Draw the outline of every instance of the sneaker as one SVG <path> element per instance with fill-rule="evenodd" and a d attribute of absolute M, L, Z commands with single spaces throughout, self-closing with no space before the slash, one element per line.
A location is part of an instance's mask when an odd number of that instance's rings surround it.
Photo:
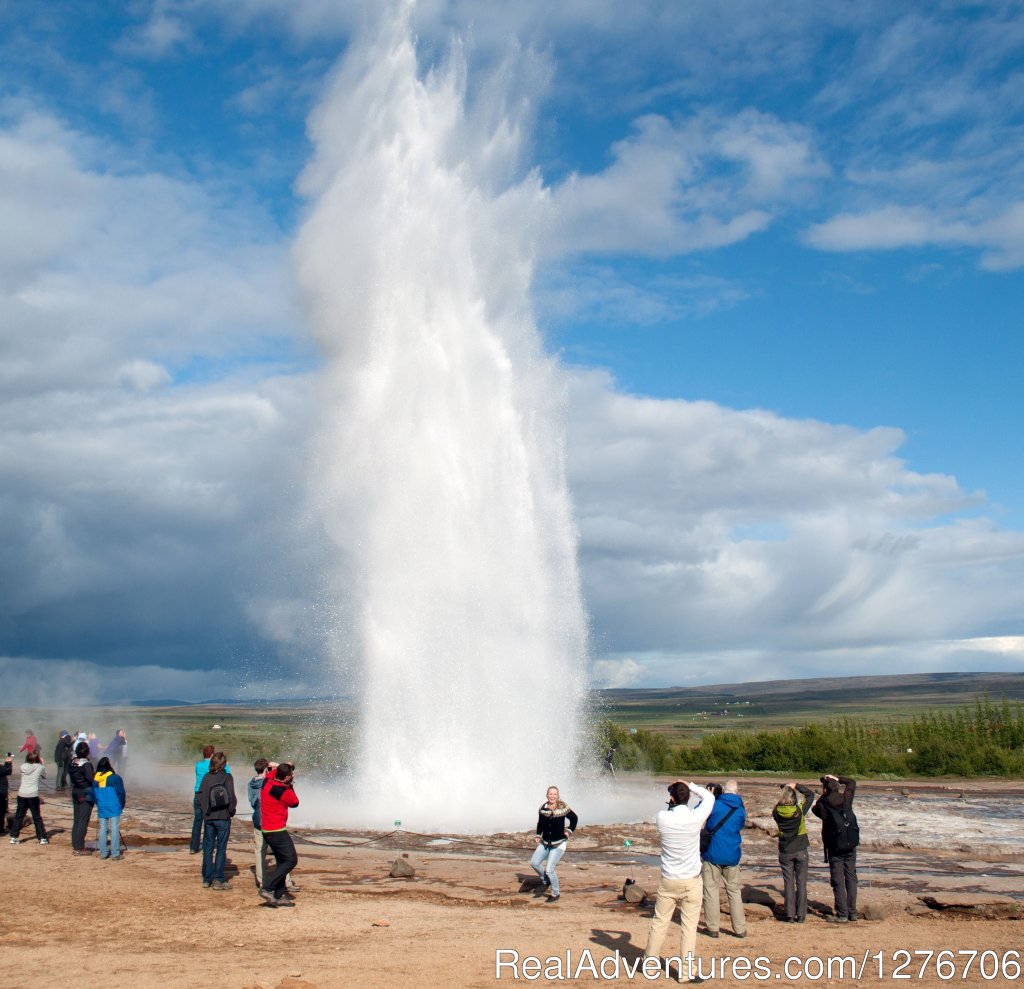
<path fill-rule="evenodd" d="M 847 923 L 849 919 L 843 915 L 830 915 L 825 918 L 826 922 L 834 924 Z"/>
<path fill-rule="evenodd" d="M 212 888 L 217 891 L 221 891 L 230 890 L 231 888 L 230 884 L 225 881 L 213 881 Z"/>
<path fill-rule="evenodd" d="M 200 854 L 202 850 L 198 849 L 193 849 L 189 848 L 189 854 L 193 855 Z"/>
<path fill-rule="evenodd" d="M 41 845 L 48 845 L 50 841 L 46 838 L 42 838 L 37 841 Z"/>
<path fill-rule="evenodd" d="M 551 903 L 558 901 L 560 898 L 560 894 L 549 894 L 547 898 L 546 902 Z"/>
<path fill-rule="evenodd" d="M 11 836 L 10 840 L 10 844 L 15 845 L 21 844 L 20 843 L 20 841 L 18 837 Z"/>
<path fill-rule="evenodd" d="M 273 901 L 273 906 L 281 908 L 294 908 L 296 905 L 293 899 L 283 896 Z"/>
<path fill-rule="evenodd" d="M 859 914 L 855 912 L 848 915 L 848 922 L 853 923 L 857 922 L 859 919 Z"/>
<path fill-rule="evenodd" d="M 102 853 L 99 857 L 101 861 L 106 860 L 110 857 L 108 853 L 108 855 L 102 855 Z"/>
<path fill-rule="evenodd" d="M 278 903 L 273 892 L 262 888 L 259 891 L 259 895 L 269 906 L 278 906 Z"/>

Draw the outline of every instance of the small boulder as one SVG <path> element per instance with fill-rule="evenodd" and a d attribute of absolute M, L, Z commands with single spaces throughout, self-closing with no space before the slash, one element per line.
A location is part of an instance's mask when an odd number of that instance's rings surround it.
<path fill-rule="evenodd" d="M 393 864 L 390 871 L 391 878 L 411 878 L 415 876 L 415 870 L 411 864 L 404 858 L 397 858 Z"/>
<path fill-rule="evenodd" d="M 859 912 L 861 919 L 869 921 L 880 921 L 885 920 L 888 915 L 888 910 L 883 904 L 875 903 L 859 904 Z"/>
<path fill-rule="evenodd" d="M 641 904 L 646 900 L 647 896 L 645 889 L 635 882 L 624 885 L 623 892 L 623 898 L 627 903 L 636 904 Z"/>
<path fill-rule="evenodd" d="M 380 918 L 373 921 L 371 926 L 376 927 L 382 928 L 386 928 L 390 926 L 390 921 L 385 918 Z"/>

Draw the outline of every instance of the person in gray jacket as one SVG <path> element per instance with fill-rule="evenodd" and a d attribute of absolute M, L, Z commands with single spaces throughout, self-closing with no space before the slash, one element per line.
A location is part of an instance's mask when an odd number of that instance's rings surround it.
<path fill-rule="evenodd" d="M 232 819 L 236 810 L 237 802 L 232 775 L 226 772 L 227 758 L 223 752 L 217 752 L 210 759 L 209 771 L 201 781 L 198 797 L 204 824 L 202 855 L 202 887 L 225 891 L 230 888 L 225 877 L 225 857 Z"/>

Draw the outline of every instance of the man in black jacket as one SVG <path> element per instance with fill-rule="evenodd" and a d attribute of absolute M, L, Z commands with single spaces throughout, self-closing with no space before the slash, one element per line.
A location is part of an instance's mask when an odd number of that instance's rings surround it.
<path fill-rule="evenodd" d="M 822 820 L 822 836 L 825 858 L 830 868 L 830 879 L 834 897 L 834 915 L 825 919 L 830 922 L 839 923 L 857 920 L 857 896 L 858 880 L 856 868 L 856 849 L 859 842 L 859 826 L 852 808 L 856 786 L 855 780 L 843 776 L 827 775 L 821 777 L 822 791 L 812 809 L 813 813 Z"/>
<path fill-rule="evenodd" d="M 75 749 L 75 757 L 71 762 L 69 769 L 73 810 L 73 820 L 71 840 L 74 855 L 84 856 L 90 854 L 85 847 L 86 835 L 94 804 L 94 797 L 92 787 L 95 772 L 93 764 L 89 760 L 89 746 L 87 742 L 79 742 Z"/>
<path fill-rule="evenodd" d="M 72 756 L 73 743 L 70 734 L 65 730 L 61 730 L 54 754 L 54 760 L 56 777 L 55 782 L 55 790 L 62 790 L 67 787 L 68 781 L 69 764 Z"/>
<path fill-rule="evenodd" d="M 0 766 L 0 811 L 2 811 L 2 815 L 0 815 L 0 834 L 5 834 L 8 829 L 8 824 L 9 778 L 12 773 L 12 758 L 9 753 L 5 760 Z"/>

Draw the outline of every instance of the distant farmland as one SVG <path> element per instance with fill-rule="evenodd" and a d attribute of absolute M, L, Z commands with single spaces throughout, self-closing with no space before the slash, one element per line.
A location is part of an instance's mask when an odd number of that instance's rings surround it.
<path fill-rule="evenodd" d="M 962 708 L 987 695 L 995 703 L 1004 697 L 1013 702 L 1024 700 L 1024 673 L 938 673 L 926 674 L 776 681 L 683 688 L 619 689 L 596 691 L 599 715 L 624 728 L 642 729 L 664 735 L 675 741 L 696 742 L 708 734 L 720 731 L 770 730 L 844 718 L 879 722 L 908 719 L 927 710 Z"/>

